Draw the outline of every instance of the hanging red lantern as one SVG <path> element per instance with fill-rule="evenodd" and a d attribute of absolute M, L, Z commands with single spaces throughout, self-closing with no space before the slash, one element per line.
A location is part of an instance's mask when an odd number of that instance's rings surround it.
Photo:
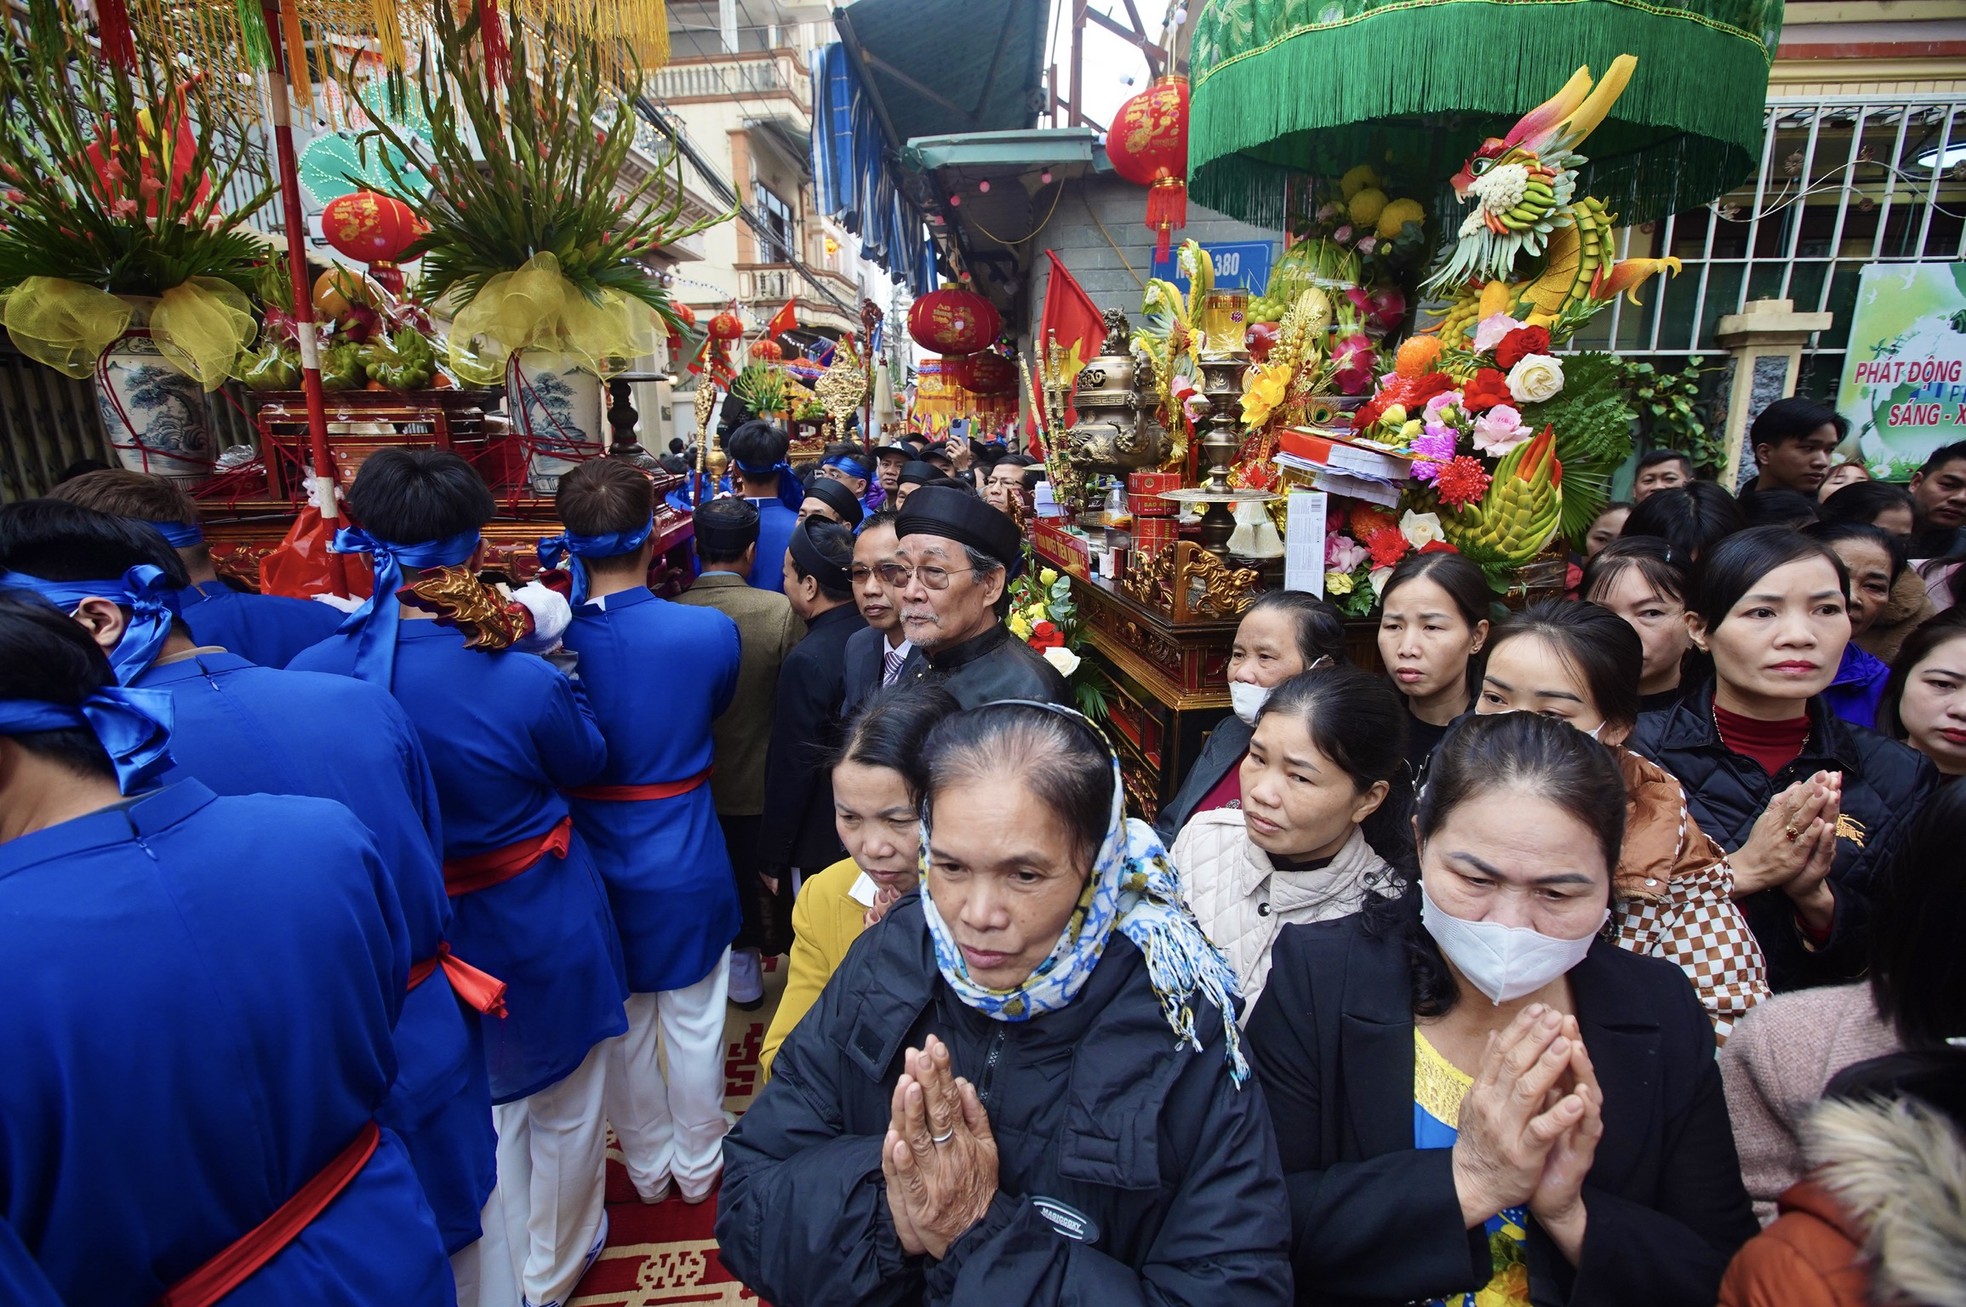
<path fill-rule="evenodd" d="M 987 299 L 972 291 L 947 286 L 917 299 L 908 314 L 909 335 L 926 350 L 943 355 L 964 355 L 981 350 L 997 337 L 1002 328 L 1001 315 Z"/>
<path fill-rule="evenodd" d="M 1149 187 L 1145 224 L 1157 232 L 1155 259 L 1167 258 L 1172 230 L 1185 225 L 1187 200 L 1185 181 L 1188 147 L 1189 89 L 1186 77 L 1170 75 L 1156 79 L 1147 89 L 1124 103 L 1114 115 L 1105 146 L 1115 172 L 1127 181 Z"/>
<path fill-rule="evenodd" d="M 744 326 L 740 317 L 733 311 L 725 310 L 712 317 L 708 325 L 708 332 L 712 339 L 728 342 L 740 339 L 744 334 Z"/>
<path fill-rule="evenodd" d="M 698 321 L 694 312 L 687 304 L 671 300 L 671 308 L 676 322 L 685 327 L 694 327 Z M 685 341 L 681 332 L 671 327 L 667 334 L 667 345 L 672 364 L 681 359 L 685 346 Z"/>
<path fill-rule="evenodd" d="M 784 360 L 785 352 L 776 342 L 766 339 L 753 342 L 747 350 L 751 359 L 763 362 L 777 362 Z"/>
<path fill-rule="evenodd" d="M 991 396 L 1016 393 L 1017 388 L 1017 373 L 1014 365 L 1002 355 L 991 352 L 981 352 L 963 359 L 956 378 L 965 389 L 976 395 Z"/>
<path fill-rule="evenodd" d="M 425 228 L 412 209 L 400 200 L 370 191 L 358 191 L 329 201 L 323 213 L 323 233 L 329 245 L 344 256 L 364 263 L 395 262 L 423 233 Z"/>
<path fill-rule="evenodd" d="M 322 215 L 323 234 L 330 246 L 346 257 L 369 264 L 376 281 L 392 294 L 400 294 L 404 284 L 403 273 L 394 265 L 427 229 L 409 206 L 396 198 L 370 191 L 358 191 L 329 201 Z"/>

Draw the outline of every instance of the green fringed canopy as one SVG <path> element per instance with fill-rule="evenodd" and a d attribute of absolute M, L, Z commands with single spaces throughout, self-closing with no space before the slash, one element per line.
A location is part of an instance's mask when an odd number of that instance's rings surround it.
<path fill-rule="evenodd" d="M 1475 147 L 1554 95 L 1580 65 L 1599 75 L 1622 52 L 1637 56 L 1638 68 L 1605 122 L 1583 143 L 1585 192 L 1600 196 L 1623 222 L 1646 221 L 1702 203 L 1739 182 L 1755 168 L 1763 148 L 1765 88 L 1783 14 L 1782 0 L 1205 0 L 1194 22 L 1188 190 L 1197 202 L 1257 225 L 1281 226 L 1288 175 L 1335 175 L 1364 162 L 1411 182 L 1444 182 Z"/>

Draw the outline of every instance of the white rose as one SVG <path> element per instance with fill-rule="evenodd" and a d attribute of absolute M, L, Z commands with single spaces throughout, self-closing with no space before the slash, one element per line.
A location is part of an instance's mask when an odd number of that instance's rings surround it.
<path fill-rule="evenodd" d="M 1080 667 L 1081 660 L 1079 656 L 1062 646 L 1056 646 L 1042 650 L 1042 656 L 1064 677 L 1068 678 Z"/>
<path fill-rule="evenodd" d="M 1553 398 L 1563 389 L 1564 379 L 1561 361 L 1549 355 L 1531 354 L 1523 357 L 1509 372 L 1506 379 L 1512 397 L 1519 403 L 1537 403 Z"/>
<path fill-rule="evenodd" d="M 1408 510 L 1404 514 L 1399 524 L 1400 533 L 1416 551 L 1431 543 L 1444 540 L 1444 532 L 1437 513 L 1418 513 Z"/>

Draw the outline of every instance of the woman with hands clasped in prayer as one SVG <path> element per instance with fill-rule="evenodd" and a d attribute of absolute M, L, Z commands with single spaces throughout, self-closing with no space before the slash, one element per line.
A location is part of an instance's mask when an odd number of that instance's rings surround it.
<path fill-rule="evenodd" d="M 924 882 L 860 939 L 779 1051 L 771 1081 L 726 1141 L 726 1171 L 716 1230 L 724 1264 L 777 1307 L 865 1303 L 1274 1305 L 1290 1302 L 1287 1204 L 1268 1112 L 1248 1072 L 1231 1006 L 1235 974 L 1181 903 L 1173 871 L 1148 827 L 1127 819 L 1114 753 L 1082 716 L 1050 705 L 1005 701 L 953 715 L 936 726 L 925 743 Z"/>
<path fill-rule="evenodd" d="M 1463 719 L 1442 740 L 1416 815 L 1421 880 L 1398 898 L 1374 900 L 1352 917 L 1282 931 L 1265 991 L 1247 1028 L 1252 1060 L 1276 1125 L 1290 1200 L 1298 1303 L 1308 1304 L 1618 1304 L 1701 1307 L 1712 1302 L 1728 1258 L 1756 1229 L 1734 1153 L 1709 1024 L 1686 975 L 1671 963 L 1626 952 L 1604 937 L 1624 821 L 1625 789 L 1610 753 L 1569 724 L 1522 712 Z"/>
<path fill-rule="evenodd" d="M 1863 935 L 1875 882 L 1902 846 L 1906 831 L 1937 779 L 1931 764 L 1903 745 L 1836 717 L 1824 699 L 1851 635 L 1846 564 L 1828 546 L 1783 527 L 1759 527 L 1729 536 L 1703 558 L 1687 608 L 1688 630 L 1712 671 L 1666 710 L 1642 713 L 1628 745 L 1680 779 L 1694 820 L 1728 852 L 1736 896 L 1763 951 L 1774 992 L 1857 978 L 1864 965 Z"/>

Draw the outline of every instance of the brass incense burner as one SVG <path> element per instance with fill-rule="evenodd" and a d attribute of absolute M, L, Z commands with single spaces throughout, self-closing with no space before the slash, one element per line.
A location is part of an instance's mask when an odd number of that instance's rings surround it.
<path fill-rule="evenodd" d="M 1151 371 L 1132 349 L 1128 319 L 1117 309 L 1107 309 L 1102 316 L 1108 333 L 1099 353 L 1082 366 L 1070 399 L 1078 420 L 1066 431 L 1064 455 L 1080 471 L 1121 473 L 1158 467 L 1169 455 L 1169 435 L 1154 416 L 1155 400 L 1141 393 L 1140 382 L 1151 377 Z"/>

